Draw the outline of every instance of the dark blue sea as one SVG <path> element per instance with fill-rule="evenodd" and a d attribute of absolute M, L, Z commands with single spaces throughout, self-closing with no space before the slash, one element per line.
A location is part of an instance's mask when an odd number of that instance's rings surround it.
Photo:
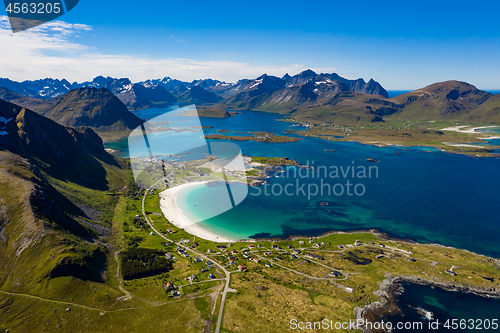
<path fill-rule="evenodd" d="M 410 90 L 388 90 L 387 93 L 388 93 L 388 97 L 391 98 L 407 93 L 412 91 Z"/>
<path fill-rule="evenodd" d="M 396 303 L 403 313 L 396 314 L 387 316 L 381 319 L 391 322 L 393 327 L 396 328 L 400 325 L 407 325 L 408 329 L 403 328 L 403 329 L 394 329 L 393 332 L 474 332 L 480 332 L 484 331 L 491 332 L 496 332 L 500 331 L 500 299 L 482 297 L 474 294 L 448 291 L 438 288 L 407 283 L 402 283 L 403 291 L 400 295 L 396 295 Z M 424 312 L 418 308 L 434 313 L 433 319 L 430 320 L 423 315 Z"/>

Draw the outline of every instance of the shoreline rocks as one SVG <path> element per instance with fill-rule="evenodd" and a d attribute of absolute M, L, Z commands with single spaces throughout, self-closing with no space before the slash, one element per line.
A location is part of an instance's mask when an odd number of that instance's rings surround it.
<path fill-rule="evenodd" d="M 393 276 L 388 272 L 387 278 L 379 283 L 379 289 L 373 293 L 380 298 L 380 300 L 361 307 L 356 307 L 354 310 L 356 320 L 377 321 L 383 316 L 387 314 L 401 311 L 396 304 L 394 295 L 397 291 L 401 282 L 406 282 L 421 285 L 436 287 L 449 291 L 454 292 L 472 293 L 484 297 L 500 298 L 500 288 L 486 288 L 458 283 L 438 281 L 415 276 Z M 362 332 L 366 333 L 373 332 L 363 327 Z"/>

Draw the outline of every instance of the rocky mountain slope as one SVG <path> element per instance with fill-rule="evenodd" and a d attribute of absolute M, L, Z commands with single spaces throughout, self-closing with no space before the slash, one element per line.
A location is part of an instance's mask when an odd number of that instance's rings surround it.
<path fill-rule="evenodd" d="M 482 123 L 500 123 L 500 100 L 499 96 L 478 89 L 469 83 L 457 81 L 446 81 L 433 84 L 423 88 L 390 99 L 370 98 L 364 101 L 365 107 L 372 113 L 380 117 L 388 119 L 415 120 L 425 120 L 430 121 L 441 120 L 467 122 Z"/>
<path fill-rule="evenodd" d="M 68 127 L 60 125 L 55 122 L 32 111 L 4 101 L 0 99 L 0 121 L 1 133 L 0 150 L 8 151 L 34 162 L 41 170 L 56 175 L 62 180 L 67 180 L 93 188 L 106 188 L 107 182 L 104 169 L 101 164 L 96 158 L 112 164 L 116 164 L 104 150 L 103 143 L 99 136 L 89 127 Z"/>
<path fill-rule="evenodd" d="M 453 81 L 447 81 L 433 84 L 428 86 L 396 97 L 392 99 L 396 104 L 394 109 L 387 109 L 388 113 L 394 113 L 397 117 L 410 120 L 412 119 L 453 118 L 458 117 L 467 118 L 471 117 L 475 119 L 474 115 L 481 105 L 496 95 L 480 90 L 474 86 L 465 82 Z"/>
<path fill-rule="evenodd" d="M 82 221 L 92 219 L 84 212 L 85 207 L 73 201 L 67 191 L 70 187 L 73 195 L 81 188 L 87 191 L 107 191 L 126 186 L 128 181 L 122 174 L 125 166 L 104 151 L 102 141 L 94 131 L 87 127 L 65 127 L 36 113 L 0 99 L 0 261 L 3 268 L 0 273 L 0 286 L 12 291 L 45 294 L 86 281 L 103 281 L 100 272 L 104 270 L 106 247 L 98 243 L 99 234 Z M 56 287 L 54 280 L 59 277 L 72 277 L 63 279 Z"/>
<path fill-rule="evenodd" d="M 141 110 L 150 107 L 155 107 L 159 108 L 168 106 L 168 105 L 177 101 L 176 97 L 175 97 L 162 86 L 158 85 L 147 86 L 147 87 L 140 84 L 134 84 L 128 79 L 114 79 L 107 82 L 105 87 L 115 94 L 127 107 L 130 110 Z"/>
<path fill-rule="evenodd" d="M 443 120 L 448 121 L 500 124 L 500 97 L 480 90 L 468 83 L 456 81 L 441 82 L 389 99 L 379 95 L 353 92 L 347 89 L 345 84 L 334 81 L 330 83 L 308 81 L 291 88 L 270 93 L 265 93 L 252 97 L 248 92 L 244 99 L 241 93 L 229 99 L 230 104 L 237 108 L 270 111 L 293 115 L 295 119 L 306 122 L 317 123 L 331 123 L 352 125 L 375 122 L 381 122 L 391 119 L 429 121 Z"/>
<path fill-rule="evenodd" d="M 316 103 L 329 100 L 337 94 L 341 92 L 350 92 L 377 95 L 384 98 L 388 96 L 384 88 L 371 79 L 367 84 L 363 79 L 353 80 L 348 80 L 341 77 L 336 74 L 317 74 L 310 69 L 293 76 L 286 75 L 282 78 L 272 76 L 264 75 L 254 80 L 240 80 L 235 86 L 230 89 L 235 95 L 227 99 L 226 103 L 237 108 L 260 109 L 268 111 L 277 111 L 284 112 L 291 111 L 302 105 Z"/>
<path fill-rule="evenodd" d="M 63 125 L 70 126 L 88 126 L 100 130 L 128 130 L 133 129 L 140 125 L 143 121 L 129 111 L 125 105 L 112 93 L 108 90 L 103 88 L 99 89 L 95 88 L 82 88 L 74 90 L 60 97 L 45 100 L 32 98 L 20 95 L 8 90 L 0 88 L 0 98 L 30 109 Z"/>
<path fill-rule="evenodd" d="M 178 97 L 178 101 L 186 103 L 197 104 L 216 103 L 222 100 L 222 98 L 216 94 L 205 89 L 199 85 L 196 85 L 189 88 L 185 88 L 188 89 Z"/>

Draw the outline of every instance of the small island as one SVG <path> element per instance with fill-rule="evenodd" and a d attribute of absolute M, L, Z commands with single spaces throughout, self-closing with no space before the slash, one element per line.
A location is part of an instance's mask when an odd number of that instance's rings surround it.
<path fill-rule="evenodd" d="M 209 134 L 205 136 L 206 139 L 221 140 L 246 141 L 252 141 L 274 143 L 284 143 L 297 142 L 304 139 L 303 138 L 292 136 L 274 135 L 276 134 L 265 132 L 254 132 L 252 136 L 225 135 L 221 134 Z M 228 131 L 220 130 L 219 133 L 223 133 Z"/>

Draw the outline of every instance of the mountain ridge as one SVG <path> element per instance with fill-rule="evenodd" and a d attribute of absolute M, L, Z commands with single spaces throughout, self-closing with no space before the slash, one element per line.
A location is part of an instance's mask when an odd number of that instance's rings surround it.
<path fill-rule="evenodd" d="M 128 78 L 123 78 L 121 79 L 112 79 L 111 81 L 107 81 L 104 88 L 108 89 L 114 94 L 126 105 L 128 109 L 132 111 L 145 109 L 149 107 L 156 107 L 158 108 L 165 107 L 177 101 L 177 99 L 161 85 L 155 85 L 146 87 L 137 83 L 132 83 Z"/>
<path fill-rule="evenodd" d="M 72 91 L 62 96 L 51 99 L 39 99 L 23 96 L 4 88 L 0 88 L 0 98 L 29 109 L 58 122 L 60 124 L 68 126 L 88 126 L 98 130 L 132 130 L 144 122 L 129 111 L 125 105 L 113 94 L 108 90 L 104 88 L 80 88 Z"/>
<path fill-rule="evenodd" d="M 103 282 L 100 273 L 105 267 L 105 259 L 106 247 L 99 242 L 99 234 L 81 221 L 90 217 L 67 195 L 68 187 L 73 194 L 77 188 L 96 193 L 127 184 L 124 179 L 118 180 L 124 169 L 123 165 L 104 150 L 103 143 L 99 136 L 89 127 L 66 127 L 32 111 L 0 99 L 0 261 L 5 269 L 0 272 L 0 285 L 13 291 L 33 293 L 41 282 L 60 277 L 67 277 L 62 283 L 69 288 L 85 281 Z M 44 284 L 43 293 L 50 293 L 51 286 Z"/>
<path fill-rule="evenodd" d="M 54 174 L 63 180 L 68 179 L 72 181 L 89 187 L 102 188 L 106 186 L 107 181 L 103 174 L 103 168 L 94 158 L 94 154 L 99 155 L 104 160 L 111 161 L 110 155 L 105 152 L 102 140 L 93 130 L 87 127 L 69 127 L 61 125 L 47 118 L 32 111 L 2 100 L 0 100 L 0 115 L 4 120 L 2 139 L 0 143 L 0 149 L 9 151 L 30 160 L 37 161 L 41 169 Z M 72 169 L 68 170 L 67 165 L 72 165 Z M 114 161 L 110 163 L 117 165 Z"/>
<path fill-rule="evenodd" d="M 186 82 L 168 77 L 161 79 L 150 79 L 134 83 L 126 78 L 117 78 L 98 76 L 91 81 L 70 83 L 65 79 L 54 79 L 50 78 L 28 81 L 17 82 L 6 78 L 0 78 L 0 87 L 4 87 L 24 96 L 41 99 L 48 99 L 61 96 L 72 90 L 83 88 L 107 88 L 117 95 L 132 110 L 138 110 L 142 108 L 155 106 L 149 104 L 150 100 L 146 97 L 141 96 L 141 94 L 152 95 L 157 99 L 156 103 L 169 103 L 174 102 L 184 93 L 192 87 L 198 86 L 225 99 L 239 92 L 242 83 L 254 80 L 258 80 L 265 76 L 276 78 L 286 83 L 290 81 L 292 85 L 298 82 L 304 83 L 304 78 L 311 77 L 327 77 L 331 80 L 347 83 L 347 87 L 355 92 L 363 92 L 380 94 L 386 97 L 386 90 L 372 79 L 367 83 L 362 79 L 352 80 L 346 79 L 334 73 L 330 74 L 326 73 L 318 74 L 309 69 L 293 76 L 286 74 L 280 78 L 264 74 L 256 79 L 242 79 L 235 83 L 230 83 L 214 79 L 203 79 Z M 171 96 L 161 89 L 155 92 L 158 87 L 165 88 Z M 140 95 L 135 97 L 138 101 L 133 101 L 134 97 L 129 95 Z M 370 85 L 373 80 L 375 87 Z M 131 90 L 136 90 L 132 92 L 124 93 Z"/>
<path fill-rule="evenodd" d="M 430 121 L 440 120 L 466 122 L 500 123 L 500 97 L 478 89 L 469 83 L 453 80 L 436 83 L 390 99 L 367 94 L 354 93 L 347 91 L 338 92 L 332 97 L 324 101 L 314 102 L 290 110 L 283 113 L 292 113 L 300 119 L 309 121 L 332 122 L 353 124 L 367 122 L 383 122 L 387 119 Z"/>
<path fill-rule="evenodd" d="M 254 79 L 243 79 L 234 84 L 212 79 L 196 80 L 189 83 L 167 77 L 135 83 L 126 78 L 118 79 L 100 76 L 84 84 L 96 86 L 96 88 L 78 88 L 82 89 L 95 89 L 103 85 L 112 91 L 116 97 L 126 103 L 129 110 L 138 110 L 149 107 L 161 107 L 169 103 L 194 104 L 208 106 L 200 109 L 200 116 L 212 116 L 227 117 L 226 111 L 231 109 L 276 112 L 284 114 L 293 114 L 309 121 L 321 118 L 321 121 L 338 121 L 350 123 L 369 122 L 382 122 L 386 119 L 431 120 L 436 119 L 499 123 L 498 108 L 499 98 L 465 82 L 453 81 L 439 82 L 393 98 L 388 98 L 388 93 L 379 83 L 372 79 L 367 82 L 362 79 L 348 80 L 335 73 L 317 73 L 311 70 L 306 70 L 293 76 L 286 74 L 282 77 L 264 74 Z M 23 98 L 0 89 L 0 97 L 19 104 L 39 112 L 51 99 L 35 99 Z M 90 123 L 79 123 L 75 121 L 62 124 L 75 126 L 80 125 L 96 126 Z M 43 113 L 57 120 L 55 113 Z M 67 84 L 59 80 L 59 85 Z M 121 112 L 125 114 L 123 107 Z"/>

